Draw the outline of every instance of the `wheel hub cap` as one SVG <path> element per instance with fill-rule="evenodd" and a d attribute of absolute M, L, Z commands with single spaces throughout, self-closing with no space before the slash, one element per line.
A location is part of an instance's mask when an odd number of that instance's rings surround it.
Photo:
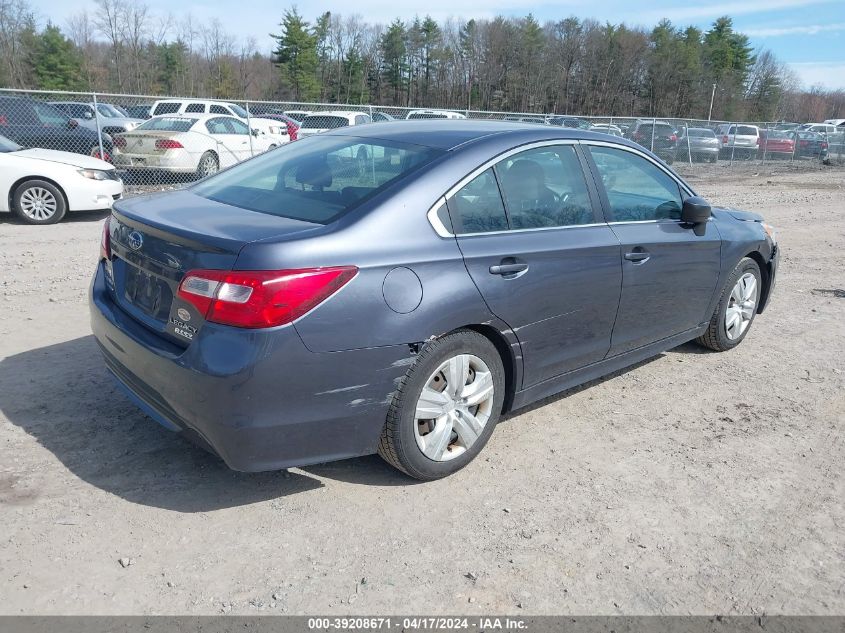
<path fill-rule="evenodd" d="M 728 339 L 735 340 L 743 335 L 752 320 L 756 310 L 757 296 L 757 278 L 751 273 L 744 273 L 737 281 L 730 295 L 725 317 L 725 331 Z"/>
<path fill-rule="evenodd" d="M 50 218 L 57 210 L 57 203 L 56 199 L 50 191 L 40 187 L 32 187 L 23 192 L 20 199 L 20 205 L 21 209 L 26 216 L 35 220 L 45 220 Z"/>
<path fill-rule="evenodd" d="M 482 433 L 493 412 L 494 388 L 492 374 L 484 361 L 474 355 L 461 354 L 444 361 L 430 377 L 423 388 L 416 407 L 414 428 L 417 445 L 426 457 L 435 461 L 448 461 L 462 454 L 474 444 Z"/>

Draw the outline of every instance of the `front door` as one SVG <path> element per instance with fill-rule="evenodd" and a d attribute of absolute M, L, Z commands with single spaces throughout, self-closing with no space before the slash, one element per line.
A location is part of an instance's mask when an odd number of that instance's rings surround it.
<path fill-rule="evenodd" d="M 466 266 L 492 313 L 512 327 L 522 347 L 524 371 L 523 388 L 600 360 L 607 354 L 621 287 L 620 245 L 616 236 L 600 215 L 595 189 L 588 186 L 578 149 L 573 142 L 543 145 L 511 154 L 472 178 L 447 197 L 449 211 Z"/>
<path fill-rule="evenodd" d="M 678 182 L 664 169 L 638 152 L 616 147 L 588 145 L 609 224 L 622 246 L 622 293 L 609 356 L 613 356 L 695 328 L 710 318 L 707 312 L 720 272 L 721 239 L 715 224 L 711 222 L 695 227 L 679 222 L 684 193 Z"/>

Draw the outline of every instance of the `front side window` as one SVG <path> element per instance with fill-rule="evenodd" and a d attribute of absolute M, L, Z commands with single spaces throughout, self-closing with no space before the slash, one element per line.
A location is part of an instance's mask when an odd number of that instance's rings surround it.
<path fill-rule="evenodd" d="M 258 212 L 321 224 L 332 222 L 368 199 L 422 167 L 442 154 L 441 150 L 383 140 L 339 137 L 313 138 L 288 144 L 206 179 L 191 189 L 195 194 L 219 202 Z"/>
<path fill-rule="evenodd" d="M 238 119 L 226 119 L 231 128 L 233 134 L 244 135 L 249 135 L 249 129 L 247 125 Z"/>
<path fill-rule="evenodd" d="M 232 128 L 230 120 L 226 118 L 211 118 L 206 123 L 206 127 L 211 134 L 218 135 L 226 135 L 235 133 L 233 128 Z"/>
<path fill-rule="evenodd" d="M 594 223 L 594 216 L 582 168 L 573 146 L 551 146 L 532 149 L 516 154 L 501 161 L 495 167 L 502 191 L 511 225 L 515 229 L 555 227 Z"/>
<path fill-rule="evenodd" d="M 213 114 L 222 114 L 227 115 L 231 114 L 226 108 L 220 105 L 212 104 L 209 111 Z"/>
<path fill-rule="evenodd" d="M 456 234 L 477 233 L 508 230 L 508 222 L 500 192 L 493 169 L 489 168 L 474 178 L 466 184 L 447 200 L 448 206 L 454 229 Z"/>
<path fill-rule="evenodd" d="M 630 151 L 600 146 L 591 146 L 590 151 L 607 194 L 613 220 L 618 222 L 672 219 L 680 219 L 682 204 L 681 191 L 676 181 L 650 161 Z"/>

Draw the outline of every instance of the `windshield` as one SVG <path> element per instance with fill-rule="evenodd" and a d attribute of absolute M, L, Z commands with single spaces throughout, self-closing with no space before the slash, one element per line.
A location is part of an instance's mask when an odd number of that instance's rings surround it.
<path fill-rule="evenodd" d="M 253 211 L 314 223 L 327 224 L 340 217 L 374 195 L 435 159 L 443 151 L 416 145 L 408 145 L 379 139 L 321 136 L 291 143 L 238 165 L 205 180 L 193 187 L 192 192 L 208 199 Z"/>
<path fill-rule="evenodd" d="M 22 147 L 5 137 L 0 135 L 0 153 L 5 153 L 17 151 Z"/>
<path fill-rule="evenodd" d="M 240 106 L 236 104 L 229 104 L 229 109 L 239 117 L 245 119 L 248 117 L 246 110 Z"/>
<path fill-rule="evenodd" d="M 136 130 L 159 131 L 186 132 L 196 123 L 197 119 L 176 117 L 159 117 L 148 120 L 137 127 Z"/>
<path fill-rule="evenodd" d="M 110 105 L 100 103 L 97 107 L 100 115 L 109 118 L 118 118 L 124 116 Z"/>
<path fill-rule="evenodd" d="M 305 118 L 301 126 L 304 129 L 334 129 L 349 126 L 349 122 L 346 117 L 336 116 L 311 115 Z"/>

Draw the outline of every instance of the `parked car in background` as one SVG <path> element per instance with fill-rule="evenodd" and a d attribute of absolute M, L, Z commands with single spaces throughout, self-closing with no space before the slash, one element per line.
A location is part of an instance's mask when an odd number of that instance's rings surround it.
<path fill-rule="evenodd" d="M 287 133 L 290 141 L 295 141 L 298 137 L 298 133 L 301 123 L 290 117 L 284 114 L 267 113 L 263 115 L 265 118 L 275 120 L 284 123 L 287 128 Z"/>
<path fill-rule="evenodd" d="M 780 255 L 774 232 L 758 214 L 712 207 L 664 163 L 629 141 L 577 130 L 489 121 L 405 121 L 394 124 L 338 129 L 285 146 L 213 176 L 185 190 L 122 200 L 106 223 L 90 292 L 91 327 L 107 366 L 136 405 L 160 424 L 215 451 L 233 470 L 274 470 L 376 453 L 413 478 L 432 481 L 460 470 L 482 451 L 502 414 L 634 364 L 691 340 L 718 352 L 739 346 L 769 302 Z M 351 148 L 365 145 L 372 156 L 397 152 L 365 172 L 350 174 L 345 165 Z M 503 474 L 519 468 L 521 455 L 499 450 Z"/>
<path fill-rule="evenodd" d="M 42 148 L 100 157 L 100 139 L 95 131 L 80 125 L 79 122 L 48 103 L 20 97 L 0 96 L 0 133 L 21 146 L 29 148 Z M 102 133 L 103 159 L 110 160 L 112 149 L 112 138 L 108 133 Z"/>
<path fill-rule="evenodd" d="M 829 150 L 829 142 L 827 136 L 816 132 L 806 131 L 794 131 L 797 142 L 795 153 L 796 158 L 816 158 L 823 161 L 827 158 Z"/>
<path fill-rule="evenodd" d="M 623 137 L 623 133 L 620 127 L 612 124 L 604 123 L 597 123 L 591 125 L 590 130 L 598 132 L 613 135 L 611 136 Z"/>
<path fill-rule="evenodd" d="M 787 131 L 791 131 L 796 129 L 800 127 L 800 124 L 796 123 L 786 122 L 781 122 L 776 124 L 773 128 L 774 130 Z"/>
<path fill-rule="evenodd" d="M 51 224 L 59 222 L 68 211 L 93 210 L 105 210 L 111 208 L 112 203 L 123 195 L 123 184 L 112 165 L 99 159 L 75 153 L 45 149 L 25 149 L 4 136 L 0 136 L 0 212 L 12 212 L 27 224 Z"/>
<path fill-rule="evenodd" d="M 151 112 L 152 104 L 140 104 L 136 105 L 126 105 L 122 107 L 130 117 L 145 120 L 151 118 Z"/>
<path fill-rule="evenodd" d="M 358 111 L 349 111 L 340 110 L 315 113 L 306 116 L 303 120 L 298 133 L 299 137 L 302 138 L 325 132 L 329 130 L 356 125 L 360 125 L 372 122 L 369 115 Z"/>
<path fill-rule="evenodd" d="M 525 116 L 512 115 L 504 117 L 503 121 L 530 123 L 535 124 L 548 125 L 549 123 L 547 118 L 543 116 L 533 116 L 529 115 Z"/>
<path fill-rule="evenodd" d="M 845 118 L 840 118 L 836 119 L 828 119 L 823 122 L 825 124 L 833 125 L 837 127 L 845 127 Z"/>
<path fill-rule="evenodd" d="M 238 118 L 249 126 L 262 132 L 273 140 L 274 145 L 279 146 L 290 142 L 287 125 L 280 125 L 279 121 L 268 118 L 252 116 L 248 111 L 236 103 L 191 99 L 169 99 L 154 102 L 152 109 L 152 116 L 158 116 L 166 114 L 213 114 L 233 116 Z"/>
<path fill-rule="evenodd" d="M 795 136 L 794 132 L 779 130 L 760 130 L 760 135 L 758 141 L 758 158 L 791 158 L 795 151 Z"/>
<path fill-rule="evenodd" d="M 413 110 L 407 113 L 406 120 L 425 119 L 467 119 L 466 115 L 463 113 L 453 111 L 426 109 L 420 109 L 416 110 Z"/>
<path fill-rule="evenodd" d="M 626 137 L 651 151 L 670 164 L 674 161 L 677 147 L 677 135 L 674 127 L 666 121 L 638 120 L 627 130 Z"/>
<path fill-rule="evenodd" d="M 201 178 L 275 147 L 275 140 L 256 130 L 250 131 L 246 124 L 237 116 L 198 114 L 153 117 L 133 131 L 115 137 L 114 163 L 117 167 L 132 172 L 145 172 L 152 171 L 194 175 Z"/>
<path fill-rule="evenodd" d="M 808 123 L 800 126 L 798 129 L 803 131 L 807 131 L 825 134 L 833 134 L 838 131 L 836 125 L 825 123 Z"/>
<path fill-rule="evenodd" d="M 758 126 L 742 124 L 720 124 L 715 131 L 720 143 L 720 158 L 748 159 L 756 157 L 760 132 Z"/>
<path fill-rule="evenodd" d="M 75 119 L 83 126 L 96 131 L 98 127 L 103 131 L 113 136 L 116 134 L 133 130 L 142 123 L 143 119 L 129 118 L 125 117 L 115 108 L 109 104 L 103 103 L 96 104 L 80 102 L 55 101 L 50 103 L 70 117 Z"/>
<path fill-rule="evenodd" d="M 702 160 L 714 163 L 718 160 L 720 146 L 717 138 L 713 130 L 706 128 L 690 127 L 692 128 L 680 128 L 676 144 L 677 148 L 676 157 L 681 160 L 685 160 L 690 157 L 694 160 Z"/>
<path fill-rule="evenodd" d="M 578 117 L 566 116 L 550 116 L 548 119 L 549 124 L 559 126 L 575 129 L 590 130 L 591 124 L 587 121 Z"/>
<path fill-rule="evenodd" d="M 380 111 L 376 111 L 372 113 L 372 122 L 386 122 L 395 120 L 395 117 L 385 112 Z"/>

